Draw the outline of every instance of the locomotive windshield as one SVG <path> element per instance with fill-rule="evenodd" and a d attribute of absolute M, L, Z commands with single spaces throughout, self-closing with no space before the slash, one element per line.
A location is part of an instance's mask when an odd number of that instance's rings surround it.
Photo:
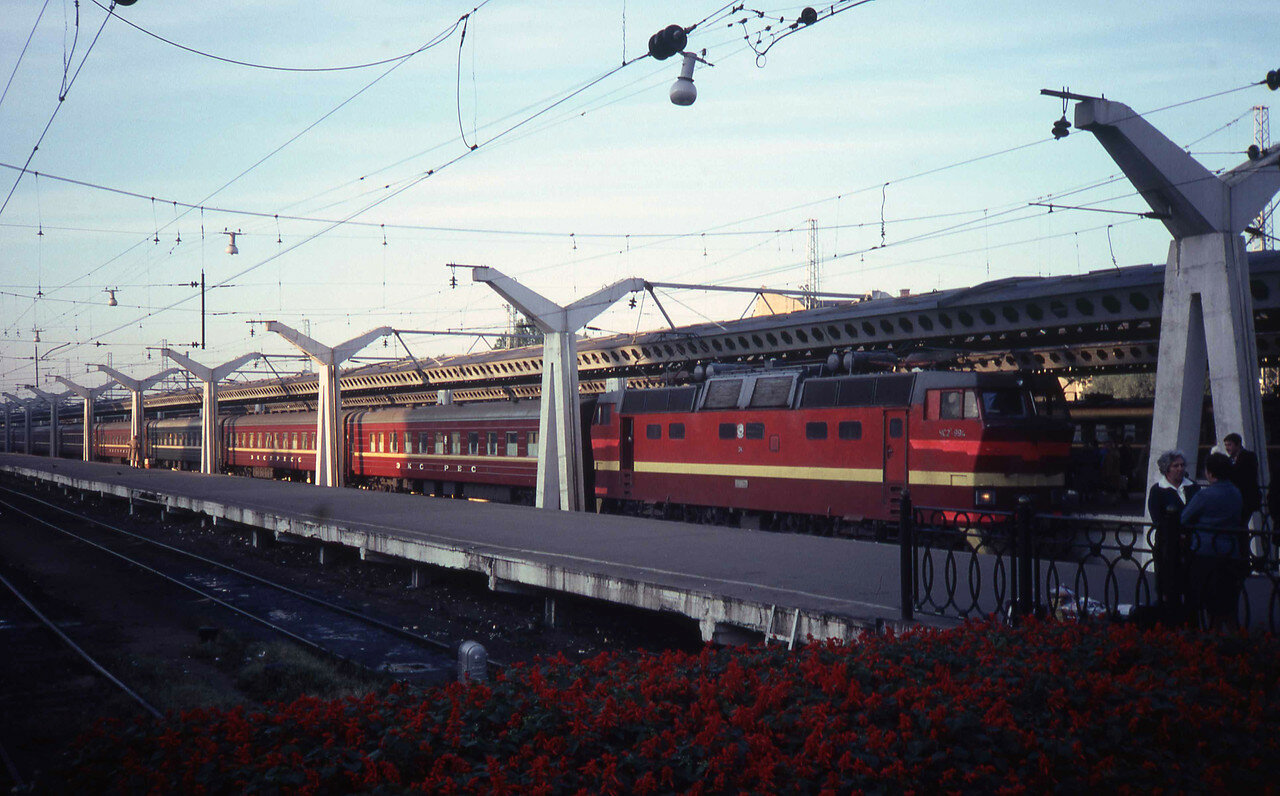
<path fill-rule="evenodd" d="M 1023 390 L 1012 388 L 1005 389 L 990 389 L 982 391 L 981 398 L 984 418 L 989 421 L 994 420 L 1025 417 L 1028 413 L 1027 395 Z"/>

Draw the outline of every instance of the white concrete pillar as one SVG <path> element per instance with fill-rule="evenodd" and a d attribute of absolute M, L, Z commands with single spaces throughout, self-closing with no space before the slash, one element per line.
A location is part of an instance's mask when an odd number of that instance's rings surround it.
<path fill-rule="evenodd" d="M 1147 484 L 1159 478 L 1156 460 L 1163 451 L 1178 448 L 1193 462 L 1198 447 L 1206 366 L 1214 410 L 1215 437 L 1235 431 L 1243 436 L 1246 444 L 1259 452 L 1260 483 L 1269 483 L 1265 430 L 1262 417 L 1256 338 L 1248 265 L 1241 232 L 1280 189 L 1280 146 L 1275 146 L 1220 176 L 1212 173 L 1126 105 L 1097 98 L 1070 97 L 1079 100 L 1075 110 L 1075 126 L 1093 133 L 1174 237 L 1166 267 L 1156 391 Z"/>
<path fill-rule="evenodd" d="M 380 327 L 334 347 L 325 346 L 284 324 L 269 320 L 266 325 L 267 330 L 279 334 L 310 358 L 318 366 L 318 394 L 316 448 L 316 483 L 321 486 L 340 486 L 344 485 L 343 450 L 343 431 L 341 423 L 341 391 L 338 367 L 374 340 L 394 333 L 392 327 Z"/>
<path fill-rule="evenodd" d="M 3 393 L 4 397 L 10 402 L 17 405 L 23 413 L 24 435 L 24 449 L 22 453 L 31 454 L 31 406 L 34 402 L 33 399 L 23 399 L 8 393 Z M 12 453 L 13 449 L 11 430 L 6 427 L 6 434 L 9 435 L 9 444 L 7 449 Z"/>
<path fill-rule="evenodd" d="M 177 368 L 169 368 L 148 378 L 136 379 L 127 376 L 111 367 L 99 364 L 94 366 L 100 371 L 108 374 L 115 381 L 131 393 L 131 417 L 130 464 L 135 467 L 141 467 L 147 457 L 147 442 L 145 432 L 145 423 L 143 393 L 170 374 L 177 372 Z"/>
<path fill-rule="evenodd" d="M 68 396 L 66 392 L 57 395 L 49 393 L 35 387 L 27 388 L 50 406 L 50 422 L 49 441 L 50 445 L 49 456 L 57 459 L 60 439 L 59 416 L 59 409 Z"/>
<path fill-rule="evenodd" d="M 98 395 L 106 391 L 109 385 L 104 385 L 94 388 L 84 387 L 60 376 L 53 377 L 83 400 L 83 423 L 82 460 L 88 462 L 93 461 L 94 402 Z"/>
<path fill-rule="evenodd" d="M 216 367 L 204 366 L 188 357 L 168 348 L 161 348 L 161 354 L 174 361 L 202 382 L 201 441 L 201 472 L 207 474 L 220 472 L 219 454 L 221 446 L 217 444 L 217 419 L 218 411 L 217 388 L 218 383 L 248 362 L 262 357 L 262 353 L 257 352 L 247 354 Z"/>
<path fill-rule="evenodd" d="M 486 283 L 523 314 L 544 334 L 539 449 L 535 502 L 537 507 L 557 507 L 563 510 L 581 511 L 586 509 L 576 351 L 576 332 L 624 295 L 644 289 L 644 280 L 637 278 L 622 280 L 563 308 L 492 268 L 476 267 L 472 271 L 473 281 Z"/>

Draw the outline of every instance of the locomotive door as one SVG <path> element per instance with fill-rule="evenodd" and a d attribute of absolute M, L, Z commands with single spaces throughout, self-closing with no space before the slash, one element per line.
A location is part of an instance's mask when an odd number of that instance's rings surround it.
<path fill-rule="evenodd" d="M 883 424 L 883 497 L 887 505 L 895 507 L 906 482 L 907 470 L 907 438 L 906 431 L 907 413 L 905 409 L 889 409 L 884 411 Z"/>
<path fill-rule="evenodd" d="M 620 442 L 619 446 L 620 462 L 620 485 L 624 497 L 630 497 L 633 479 L 634 461 L 634 419 L 629 417 L 622 417 L 620 421 Z"/>

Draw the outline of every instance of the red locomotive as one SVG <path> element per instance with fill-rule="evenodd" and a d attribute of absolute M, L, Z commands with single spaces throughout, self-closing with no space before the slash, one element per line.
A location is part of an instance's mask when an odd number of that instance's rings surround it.
<path fill-rule="evenodd" d="M 1009 509 L 1020 495 L 1029 494 L 1046 502 L 1052 490 L 1063 488 L 1071 434 L 1057 380 L 1010 375 L 943 372 L 856 375 L 805 379 L 800 372 L 758 371 L 710 378 L 703 386 L 626 392 L 601 398 L 592 435 L 597 473 L 596 494 L 608 509 L 736 524 L 745 520 L 767 528 L 829 533 L 858 522 L 891 520 L 903 489 L 910 487 L 916 504 L 954 508 Z"/>
<path fill-rule="evenodd" d="M 588 493 L 604 511 L 822 533 L 894 519 L 901 492 L 910 487 L 915 504 L 958 509 L 1009 509 L 1025 493 L 1044 506 L 1064 486 L 1072 431 L 1056 378 L 940 371 L 819 376 L 796 368 L 719 372 L 694 385 L 622 391 L 582 399 Z M 538 402 L 527 401 L 344 412 L 343 419 L 346 478 L 353 486 L 522 503 L 532 502 L 538 453 Z M 219 420 L 221 460 L 227 473 L 308 481 L 315 466 L 315 413 L 222 416 Z M 146 453 L 151 465 L 194 470 L 199 462 L 200 428 L 196 418 L 149 420 Z M 112 423 L 94 427 L 95 459 L 121 461 L 128 456 L 128 424 Z"/>

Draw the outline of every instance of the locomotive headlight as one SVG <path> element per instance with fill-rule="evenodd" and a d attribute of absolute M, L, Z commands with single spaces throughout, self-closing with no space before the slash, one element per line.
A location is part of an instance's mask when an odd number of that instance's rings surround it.
<path fill-rule="evenodd" d="M 996 496 L 994 490 L 986 489 L 975 490 L 974 497 L 974 505 L 978 507 L 989 506 L 994 506 L 996 502 Z"/>

